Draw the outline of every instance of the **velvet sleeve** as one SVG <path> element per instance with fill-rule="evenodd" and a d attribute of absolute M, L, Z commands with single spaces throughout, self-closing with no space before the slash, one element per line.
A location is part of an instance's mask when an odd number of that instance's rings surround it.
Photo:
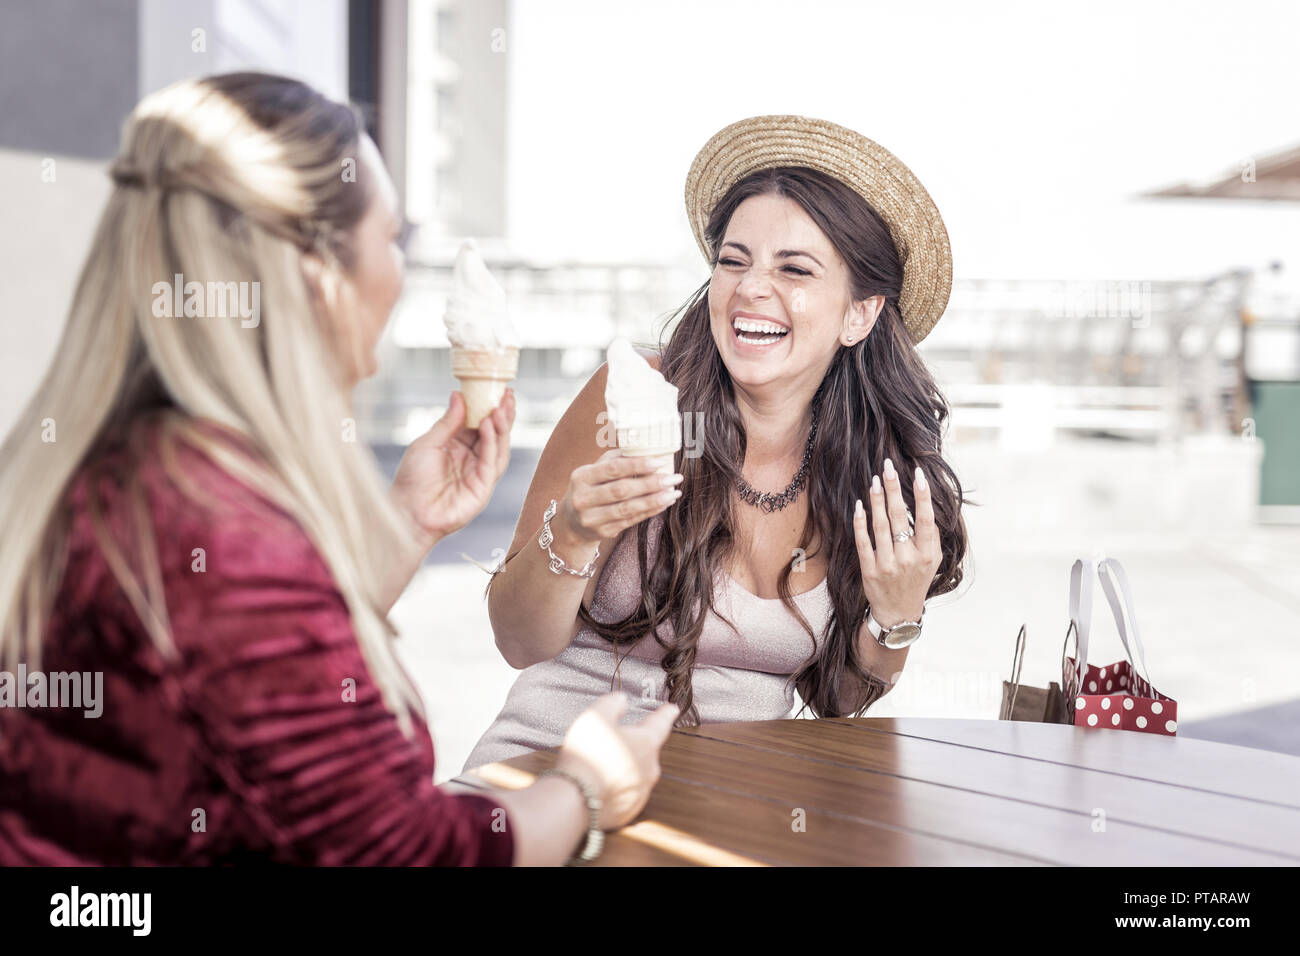
<path fill-rule="evenodd" d="M 486 795 L 450 794 L 433 785 L 433 746 L 423 716 L 414 712 L 415 738 L 404 737 L 397 717 L 387 709 L 365 663 L 346 605 L 321 557 L 299 527 L 288 520 L 246 515 L 197 524 L 180 517 L 160 534 L 163 552 L 179 557 L 167 582 L 168 610 L 182 665 L 169 671 L 164 688 L 173 705 L 197 727 L 205 762 L 236 796 L 249 825 L 279 861 L 313 865 L 510 865 L 515 851 L 505 809 Z M 196 571 L 190 555 L 202 546 L 203 568 Z"/>

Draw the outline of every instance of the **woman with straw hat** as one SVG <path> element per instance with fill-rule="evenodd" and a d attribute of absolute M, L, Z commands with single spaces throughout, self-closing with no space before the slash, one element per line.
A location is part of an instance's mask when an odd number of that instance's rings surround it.
<path fill-rule="evenodd" d="M 469 758 L 467 768 L 557 743 L 566 720 L 591 697 L 614 686 L 632 689 L 634 717 L 667 699 L 680 707 L 684 724 L 780 718 L 794 714 L 794 690 L 815 716 L 861 714 L 892 687 L 921 628 L 926 600 L 959 586 L 966 547 L 962 486 L 940 452 L 948 407 L 915 347 L 940 319 L 950 295 L 952 267 L 947 232 L 934 202 L 914 174 L 888 150 L 852 129 L 800 115 L 767 115 L 734 122 L 707 140 L 686 178 L 687 218 L 713 274 L 677 314 L 666 343 L 646 358 L 678 389 L 679 413 L 693 420 L 699 445 L 676 453 L 676 473 L 664 478 L 654 462 L 604 451 L 597 440 L 608 368 L 598 370 L 561 419 L 540 460 L 506 562 L 489 585 L 489 607 L 497 644 L 509 663 L 522 669 L 501 713 Z"/>

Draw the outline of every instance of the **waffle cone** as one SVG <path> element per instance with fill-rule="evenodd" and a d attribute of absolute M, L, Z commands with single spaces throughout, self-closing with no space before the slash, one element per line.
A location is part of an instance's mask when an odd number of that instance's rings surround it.
<path fill-rule="evenodd" d="M 659 421 L 632 427 L 624 426 L 616 426 L 620 450 L 623 457 L 652 457 L 671 456 L 679 450 L 682 444 L 680 421 L 676 416 Z M 671 472 L 671 466 L 667 470 Z"/>
<path fill-rule="evenodd" d="M 500 402 L 507 386 L 517 375 L 519 350 L 516 346 L 497 349 L 468 349 L 453 346 L 451 350 L 452 372 L 460 384 L 466 405 L 466 427 L 477 428 L 481 422 Z"/>

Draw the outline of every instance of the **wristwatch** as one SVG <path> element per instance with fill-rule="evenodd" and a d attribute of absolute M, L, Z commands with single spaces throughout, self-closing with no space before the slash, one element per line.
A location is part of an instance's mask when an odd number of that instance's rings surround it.
<path fill-rule="evenodd" d="M 879 645 L 889 649 L 899 649 L 908 646 L 918 640 L 922 632 L 923 611 L 920 620 L 901 622 L 887 629 L 883 628 L 871 615 L 869 605 L 863 619 L 868 629 Z"/>

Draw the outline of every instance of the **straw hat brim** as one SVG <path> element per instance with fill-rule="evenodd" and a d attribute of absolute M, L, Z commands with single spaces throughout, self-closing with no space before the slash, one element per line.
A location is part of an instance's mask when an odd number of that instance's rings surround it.
<path fill-rule="evenodd" d="M 952 285 L 952 259 L 947 230 L 931 196 L 910 169 L 885 148 L 857 132 L 825 120 L 787 114 L 750 117 L 727 126 L 710 138 L 694 159 L 686 178 L 685 197 L 688 217 L 700 250 L 711 265 L 714 260 L 704 234 L 711 211 L 732 185 L 754 171 L 779 166 L 808 166 L 837 178 L 860 194 L 886 223 L 905 271 L 898 305 L 911 340 L 918 344 L 938 322 L 948 304 Z"/>

